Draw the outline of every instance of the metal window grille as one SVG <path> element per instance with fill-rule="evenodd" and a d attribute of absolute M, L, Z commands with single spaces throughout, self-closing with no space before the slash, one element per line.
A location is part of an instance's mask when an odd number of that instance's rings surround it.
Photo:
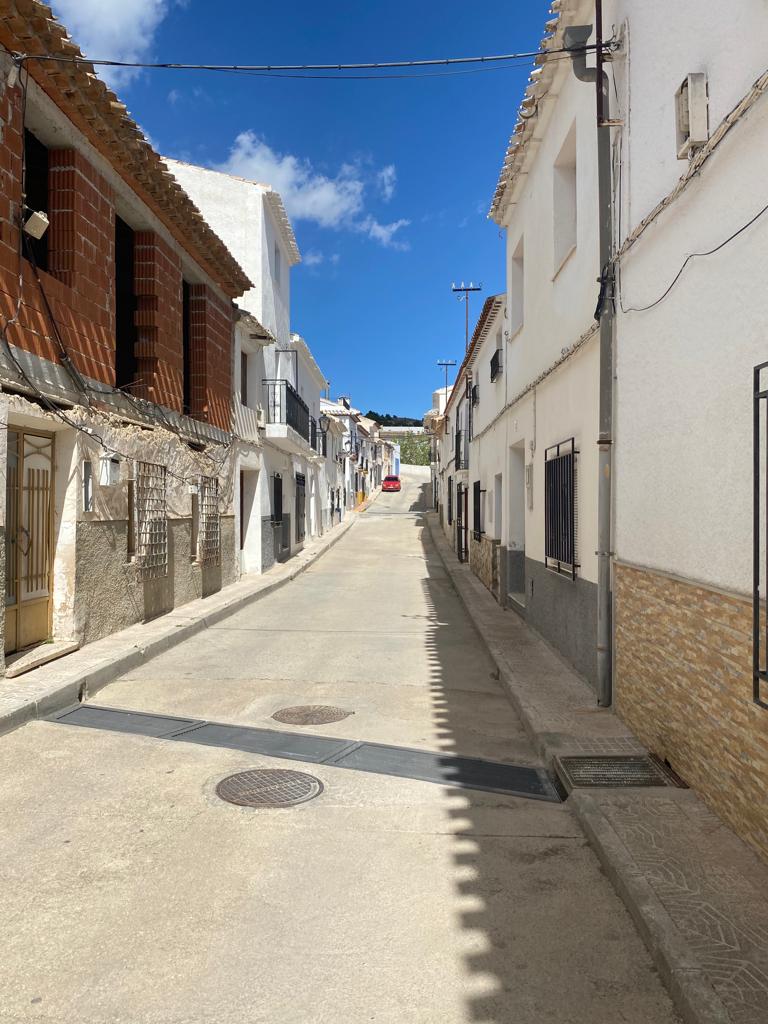
<path fill-rule="evenodd" d="M 219 502 L 219 482 L 217 477 L 201 476 L 199 483 L 199 519 L 198 542 L 198 561 L 204 565 L 215 565 L 220 564 L 221 556 L 221 536 Z"/>
<path fill-rule="evenodd" d="M 576 544 L 576 457 L 575 440 L 571 438 L 547 449 L 545 453 L 545 555 L 547 567 L 559 573 L 575 579 L 578 566 Z"/>
<path fill-rule="evenodd" d="M 490 366 L 490 378 L 491 382 L 495 381 L 501 373 L 503 368 L 502 357 L 502 349 L 497 349 L 491 359 Z"/>
<path fill-rule="evenodd" d="M 765 682 L 768 678 L 768 621 L 761 597 L 761 581 L 764 589 L 768 586 L 768 548 L 763 562 L 762 549 L 765 545 L 765 537 L 761 527 L 768 531 L 768 378 L 768 362 L 754 367 L 753 390 L 753 614 L 752 637 L 753 677 L 753 701 L 762 707 L 768 708 L 768 697 L 763 695 Z"/>
<path fill-rule="evenodd" d="M 473 384 L 471 392 L 471 403 L 473 406 L 479 404 L 479 384 Z"/>
<path fill-rule="evenodd" d="M 166 491 L 167 467 L 137 460 L 134 467 L 134 520 L 135 539 L 134 543 L 135 557 L 139 578 L 145 580 L 165 577 L 168 572 L 168 533 Z"/>
<path fill-rule="evenodd" d="M 449 475 L 447 482 L 447 520 L 449 527 L 453 522 L 453 494 L 452 477 Z"/>
<path fill-rule="evenodd" d="M 480 481 L 473 482 L 473 536 L 476 541 L 480 541 L 483 532 L 482 525 L 482 496 L 483 492 Z"/>

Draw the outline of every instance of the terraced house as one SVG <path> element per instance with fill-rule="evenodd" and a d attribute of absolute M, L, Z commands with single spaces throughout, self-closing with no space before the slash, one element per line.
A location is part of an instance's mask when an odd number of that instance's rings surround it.
<path fill-rule="evenodd" d="M 70 646 L 90 641 L 219 589 L 236 577 L 231 418 L 233 300 L 251 286 L 247 276 L 169 172 L 124 107 L 87 64 L 35 60 L 34 54 L 81 56 L 46 6 L 31 0 L 8 3 L 0 28 L 0 300 L 2 307 L 0 462 L 6 467 L 2 565 L 6 594 L 3 630 L 6 655 L 52 639 Z M 15 52 L 31 55 L 19 66 L 10 56 Z"/>

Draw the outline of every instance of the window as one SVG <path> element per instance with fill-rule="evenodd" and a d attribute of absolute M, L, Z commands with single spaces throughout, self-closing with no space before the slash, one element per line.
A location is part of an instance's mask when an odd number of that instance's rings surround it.
<path fill-rule="evenodd" d="M 510 328 L 510 337 L 522 328 L 524 321 L 524 239 L 520 238 L 509 261 L 509 292 L 510 306 L 509 310 Z"/>
<path fill-rule="evenodd" d="M 576 537 L 576 454 L 574 438 L 548 448 L 545 453 L 545 555 L 547 568 L 575 579 L 577 566 Z"/>
<path fill-rule="evenodd" d="M 283 517 L 283 496 L 282 479 L 281 474 L 275 474 L 273 478 L 273 512 L 272 521 L 275 523 L 282 523 Z"/>
<path fill-rule="evenodd" d="M 276 240 L 274 243 L 274 277 L 276 284 L 280 285 L 282 269 L 281 267 L 282 257 L 279 244 Z"/>
<path fill-rule="evenodd" d="M 48 188 L 48 177 L 49 169 L 48 150 L 44 144 L 26 128 L 24 138 L 25 209 L 23 219 L 26 221 L 32 211 L 49 213 Z M 48 270 L 48 231 L 39 240 L 24 234 L 24 253 L 26 257 L 32 259 L 39 269 Z"/>
<path fill-rule="evenodd" d="M 476 541 L 480 541 L 483 532 L 482 525 L 482 496 L 483 492 L 480 481 L 475 481 L 473 485 L 473 536 Z"/>
<path fill-rule="evenodd" d="M 135 488 L 133 479 L 129 479 L 127 483 L 127 514 L 128 518 L 127 531 L 127 547 L 126 549 L 127 561 L 133 561 L 135 557 L 135 541 L 136 537 L 135 524 Z"/>
<path fill-rule="evenodd" d="M 240 367 L 240 399 L 243 406 L 248 406 L 248 354 L 241 350 Z"/>
<path fill-rule="evenodd" d="M 134 499 L 135 560 L 139 569 L 139 579 L 149 580 L 168 576 L 168 530 L 166 496 L 166 467 L 137 460 L 135 464 L 133 493 Z"/>
<path fill-rule="evenodd" d="M 219 504 L 219 482 L 217 477 L 201 476 L 199 484 L 199 508 L 198 561 L 204 565 L 216 565 L 220 563 L 221 551 L 221 538 Z"/>
<path fill-rule="evenodd" d="M 136 350 L 137 331 L 134 316 L 137 306 L 134 277 L 134 232 L 126 222 L 116 215 L 115 220 L 115 302 L 116 324 L 116 383 L 118 388 L 128 388 L 135 382 L 137 369 Z"/>
<path fill-rule="evenodd" d="M 190 300 L 191 292 L 189 283 L 183 279 L 182 284 L 182 350 L 183 402 L 183 413 L 189 416 L 192 406 L 191 339 L 191 313 Z"/>
<path fill-rule="evenodd" d="M 190 557 L 191 561 L 197 561 L 198 557 L 198 547 L 200 516 L 200 505 L 198 492 L 191 495 L 191 526 L 190 549 Z"/>
<path fill-rule="evenodd" d="M 453 500 L 452 477 L 449 475 L 447 485 L 447 515 L 448 525 L 451 525 L 453 521 Z"/>
<path fill-rule="evenodd" d="M 490 379 L 492 383 L 500 376 L 503 368 L 503 353 L 501 348 L 498 347 L 491 359 L 490 366 Z"/>
<path fill-rule="evenodd" d="M 86 459 L 82 464 L 82 500 L 84 512 L 93 512 L 93 483 L 92 462 Z"/>
<path fill-rule="evenodd" d="M 577 189 L 576 166 L 576 129 L 574 124 L 571 128 L 556 159 L 553 171 L 553 231 L 554 253 L 554 274 L 558 271 L 577 244 Z"/>

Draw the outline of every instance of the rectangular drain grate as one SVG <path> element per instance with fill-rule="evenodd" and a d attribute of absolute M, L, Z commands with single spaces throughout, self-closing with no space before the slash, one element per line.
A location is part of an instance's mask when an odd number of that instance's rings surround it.
<path fill-rule="evenodd" d="M 615 755 L 594 756 L 563 756 L 555 758 L 555 766 L 557 774 L 569 791 L 575 788 L 632 787 L 654 787 L 675 785 L 671 774 L 666 772 L 662 766 L 646 755 L 619 756 Z"/>

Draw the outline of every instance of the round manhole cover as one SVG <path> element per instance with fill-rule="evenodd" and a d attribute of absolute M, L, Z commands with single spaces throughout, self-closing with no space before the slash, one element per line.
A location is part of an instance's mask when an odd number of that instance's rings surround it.
<path fill-rule="evenodd" d="M 308 706 L 298 706 L 281 709 L 272 715 L 273 719 L 284 724 L 301 725 L 319 725 L 328 724 L 340 721 L 354 713 L 337 707 L 320 705 L 310 705 Z"/>
<path fill-rule="evenodd" d="M 231 775 L 219 782 L 216 788 L 217 796 L 226 801 L 243 807 L 266 808 L 287 807 L 313 799 L 323 791 L 323 786 L 319 779 L 306 773 L 284 769 L 253 769 Z"/>

